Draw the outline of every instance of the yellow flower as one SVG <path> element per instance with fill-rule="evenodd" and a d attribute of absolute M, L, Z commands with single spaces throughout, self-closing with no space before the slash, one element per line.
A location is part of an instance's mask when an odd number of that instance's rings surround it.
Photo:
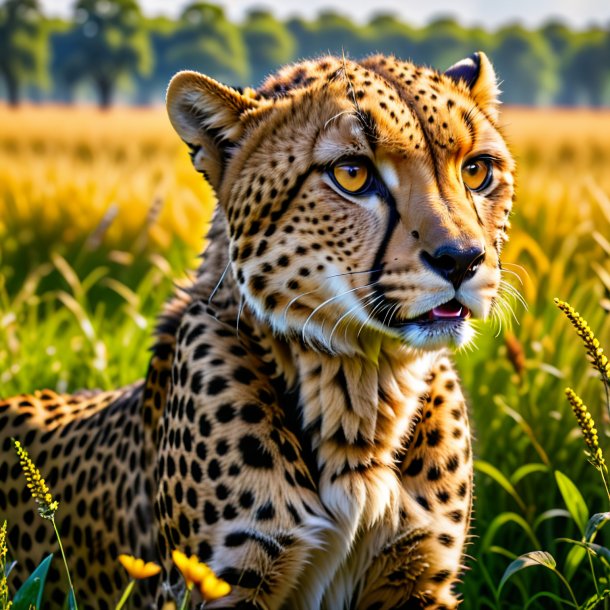
<path fill-rule="evenodd" d="M 217 576 L 211 571 L 199 584 L 199 588 L 202 598 L 206 601 L 211 601 L 225 596 L 229 594 L 231 590 L 230 585 L 225 581 L 216 577 Z"/>
<path fill-rule="evenodd" d="M 198 588 L 204 600 L 209 601 L 223 597 L 229 594 L 231 590 L 230 585 L 215 575 L 211 568 L 204 563 L 200 562 L 194 554 L 190 558 L 180 551 L 174 550 L 172 554 L 173 561 L 183 576 L 188 590 L 192 589 L 195 584 Z"/>
<path fill-rule="evenodd" d="M 161 567 L 155 563 L 151 562 L 145 562 L 141 559 L 126 554 L 122 554 L 117 557 L 119 561 L 131 578 L 138 579 L 145 579 L 156 575 L 161 572 Z"/>
<path fill-rule="evenodd" d="M 53 520 L 59 505 L 57 501 L 53 499 L 49 489 L 44 479 L 41 475 L 38 469 L 30 458 L 28 453 L 21 445 L 19 441 L 12 439 L 17 454 L 26 479 L 26 483 L 33 497 L 38 504 L 38 509 L 41 516 L 47 519 Z"/>

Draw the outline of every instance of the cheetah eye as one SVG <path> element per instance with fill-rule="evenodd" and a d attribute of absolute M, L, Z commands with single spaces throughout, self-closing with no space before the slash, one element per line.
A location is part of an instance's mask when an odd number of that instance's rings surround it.
<path fill-rule="evenodd" d="M 461 173 L 463 182 L 468 189 L 474 192 L 478 192 L 483 190 L 489 186 L 493 177 L 493 168 L 491 160 L 485 157 L 478 157 L 465 162 L 462 167 Z"/>
<path fill-rule="evenodd" d="M 365 161 L 359 160 L 349 160 L 340 162 L 331 168 L 330 174 L 333 180 L 340 189 L 349 194 L 359 194 L 364 192 L 369 185 L 372 174 L 368 165 Z"/>

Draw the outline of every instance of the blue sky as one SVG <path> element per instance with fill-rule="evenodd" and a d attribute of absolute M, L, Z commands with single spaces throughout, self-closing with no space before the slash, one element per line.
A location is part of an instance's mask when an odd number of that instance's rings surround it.
<path fill-rule="evenodd" d="M 226 0 L 219 3 L 233 19 L 240 20 L 249 9 L 261 7 L 271 8 L 279 17 L 298 15 L 311 18 L 321 9 L 332 9 L 360 22 L 365 21 L 376 12 L 392 12 L 410 23 L 421 25 L 440 15 L 454 15 L 465 25 L 479 25 L 493 27 L 517 20 L 529 26 L 537 26 L 551 18 L 559 18 L 572 27 L 583 28 L 591 24 L 610 26 L 610 2 L 606 0 L 513 0 L 511 2 L 488 0 L 369 0 L 296 0 Z M 162 14 L 175 15 L 191 0 L 139 0 L 141 6 L 148 15 Z M 50 13 L 66 16 L 70 14 L 73 2 L 69 0 L 41 0 L 42 6 Z"/>

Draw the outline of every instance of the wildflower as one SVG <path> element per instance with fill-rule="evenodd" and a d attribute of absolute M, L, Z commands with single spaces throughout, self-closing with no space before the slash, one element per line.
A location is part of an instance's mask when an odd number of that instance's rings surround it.
<path fill-rule="evenodd" d="M 136 580 L 149 578 L 160 573 L 162 567 L 152 562 L 145 562 L 141 559 L 127 554 L 119 554 L 118 560 L 131 578 L 132 579 L 127 586 L 115 609 L 116 610 L 122 610 L 131 594 L 134 588 Z"/>
<path fill-rule="evenodd" d="M 20 442 L 12 438 L 13 443 L 26 479 L 27 486 L 38 505 L 39 514 L 44 518 L 51 521 L 56 536 L 66 572 L 72 603 L 75 609 L 78 610 L 75 593 L 60 534 L 55 521 L 55 513 L 57 512 L 59 505 L 58 501 L 54 500 L 46 483 L 40 472 L 29 456 L 28 452 L 21 446 Z"/>
<path fill-rule="evenodd" d="M 19 441 L 12 439 L 16 451 L 22 468 L 25 475 L 27 486 L 38 505 L 38 509 L 41 517 L 52 521 L 59 506 L 58 501 L 54 500 L 46 483 L 40 472 L 33 462 L 30 458 L 28 453 L 21 445 Z"/>
<path fill-rule="evenodd" d="M 188 592 L 192 589 L 195 584 L 198 588 L 204 601 L 211 601 L 225 596 L 230 593 L 231 589 L 229 584 L 216 576 L 211 568 L 204 563 L 200 562 L 196 556 L 193 554 L 190 558 L 180 551 L 174 549 L 172 556 L 174 562 L 184 578 Z"/>
<path fill-rule="evenodd" d="M 119 561 L 132 579 L 145 579 L 156 575 L 161 572 L 161 567 L 155 563 L 151 562 L 145 562 L 141 559 L 126 554 L 122 554 L 117 557 Z"/>
<path fill-rule="evenodd" d="M 591 461 L 598 469 L 607 471 L 607 469 L 601 449 L 599 445 L 598 432 L 595 427 L 595 423 L 587 407 L 571 388 L 566 388 L 565 392 L 568 400 L 576 417 L 586 445 L 590 454 Z"/>
<path fill-rule="evenodd" d="M 584 318 L 577 312 L 568 303 L 555 298 L 554 302 L 567 317 L 574 327 L 584 343 L 588 354 L 591 359 L 593 367 L 601 374 L 603 380 L 606 385 L 610 385 L 610 362 L 599 342 L 592 331 Z"/>
<path fill-rule="evenodd" d="M 9 600 L 9 595 L 7 581 L 6 566 L 7 544 L 6 540 L 7 528 L 7 524 L 5 520 L 0 531 L 0 607 L 4 610 L 10 610 L 12 604 Z"/>

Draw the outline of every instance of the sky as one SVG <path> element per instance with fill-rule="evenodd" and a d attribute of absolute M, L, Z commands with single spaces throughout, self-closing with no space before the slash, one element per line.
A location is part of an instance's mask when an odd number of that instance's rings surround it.
<path fill-rule="evenodd" d="M 573 28 L 581 29 L 593 24 L 607 26 L 610 22 L 610 2 L 606 0 L 497 0 L 351 0 L 258 0 L 225 0 L 216 3 L 222 5 L 232 20 L 240 21 L 251 8 L 270 8 L 280 19 L 296 15 L 312 19 L 320 10 L 331 9 L 343 14 L 358 22 L 366 22 L 370 16 L 380 12 L 390 12 L 414 25 L 423 25 L 438 16 L 455 16 L 464 25 L 481 25 L 491 29 L 509 22 L 519 21 L 528 26 L 535 27 L 553 18 L 559 18 Z M 183 6 L 189 4 L 192 0 L 139 0 L 139 4 L 147 15 L 163 14 L 173 16 L 177 15 Z M 70 16 L 73 2 L 69 0 L 40 0 L 47 14 Z"/>

